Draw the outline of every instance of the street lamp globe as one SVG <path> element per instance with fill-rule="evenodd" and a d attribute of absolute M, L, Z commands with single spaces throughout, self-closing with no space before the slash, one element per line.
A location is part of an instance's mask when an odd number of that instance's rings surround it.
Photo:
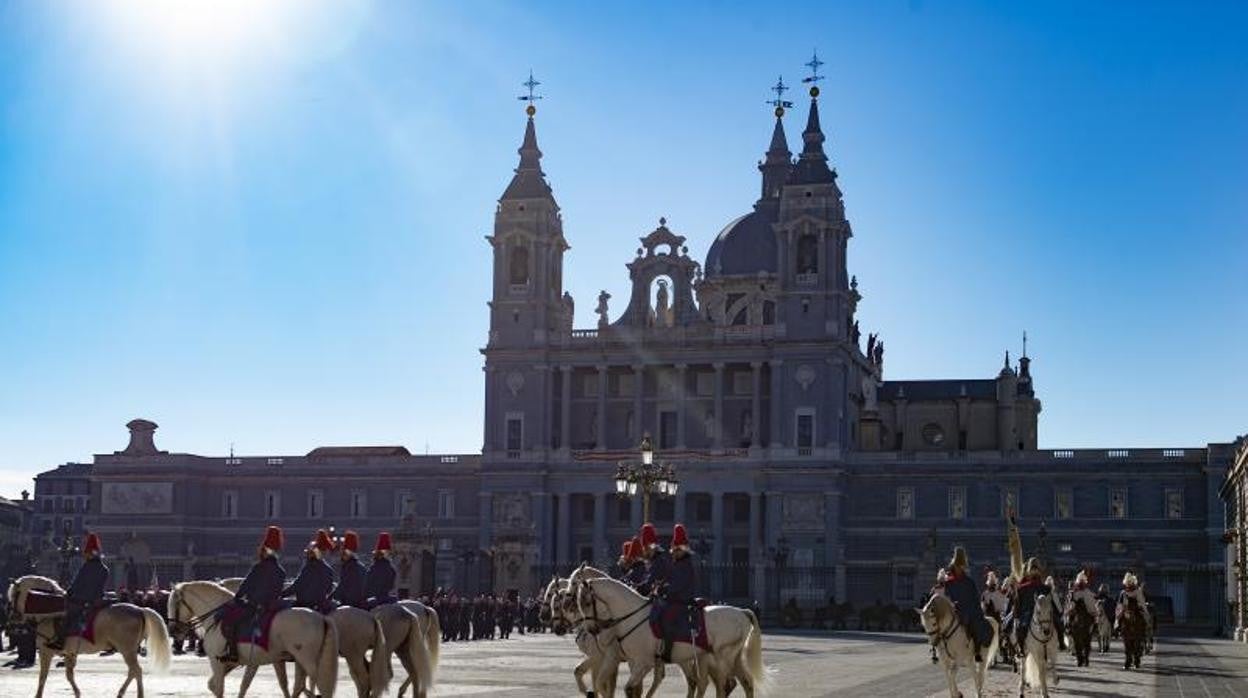
<path fill-rule="evenodd" d="M 627 483 L 627 489 L 629 496 L 635 496 L 637 492 L 638 488 L 638 484 L 636 480 L 632 480 Z"/>
<path fill-rule="evenodd" d="M 677 494 L 679 482 L 674 478 L 667 481 L 667 491 L 669 495 L 674 496 Z"/>
<path fill-rule="evenodd" d="M 654 456 L 653 447 L 649 436 L 645 436 L 640 445 L 641 456 L 643 465 L 648 466 L 652 465 Z"/>

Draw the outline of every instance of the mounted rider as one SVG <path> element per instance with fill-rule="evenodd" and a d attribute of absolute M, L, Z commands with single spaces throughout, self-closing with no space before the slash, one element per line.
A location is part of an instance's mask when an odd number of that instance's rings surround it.
<path fill-rule="evenodd" d="M 1080 570 L 1070 590 L 1070 601 L 1069 608 L 1074 612 L 1081 605 L 1092 618 L 1096 617 L 1099 606 L 1097 598 L 1092 591 L 1089 576 L 1086 570 Z"/>
<path fill-rule="evenodd" d="M 671 558 L 667 551 L 663 549 L 658 540 L 656 530 L 653 524 L 646 522 L 640 530 L 641 550 L 640 554 L 645 563 L 645 576 L 635 589 L 644 596 L 649 596 L 658 589 L 661 584 L 665 583 L 670 572 Z"/>
<path fill-rule="evenodd" d="M 367 573 L 365 583 L 365 594 L 367 598 L 367 604 L 370 609 L 381 605 L 398 602 L 398 598 L 395 592 L 395 587 L 397 576 L 396 570 L 390 560 L 392 546 L 390 533 L 382 530 L 379 534 L 373 553 L 373 562 Z"/>
<path fill-rule="evenodd" d="M 338 573 L 339 581 L 332 598 L 340 604 L 360 608 L 366 608 L 367 599 L 365 588 L 366 569 L 357 556 L 359 541 L 358 535 L 355 531 L 349 530 L 344 533 L 340 554 L 341 563 Z"/>
<path fill-rule="evenodd" d="M 968 572 L 969 562 L 965 548 L 958 546 L 954 548 L 953 556 L 947 568 L 945 587 L 945 594 L 954 604 L 960 622 L 967 628 L 974 645 L 976 662 L 982 662 L 981 649 L 992 642 L 992 629 L 986 619 L 980 603 L 980 596 L 973 579 Z"/>
<path fill-rule="evenodd" d="M 62 650 L 68 633 L 80 633 L 90 611 L 102 603 L 109 577 L 109 569 L 104 564 L 101 558 L 101 542 L 97 534 L 92 532 L 87 534 L 82 550 L 85 561 L 76 574 L 66 594 L 66 614 L 60 623 L 56 625 L 56 636 L 46 646 L 51 649 Z"/>
<path fill-rule="evenodd" d="M 696 607 L 696 597 L 698 586 L 698 575 L 694 557 L 690 549 L 687 532 L 683 524 L 678 523 L 674 526 L 671 544 L 671 551 L 665 579 L 648 579 L 656 596 L 655 607 L 663 633 L 661 656 L 663 662 L 669 662 L 674 641 L 677 637 L 690 637 L 697 632 L 692 617 Z"/>
<path fill-rule="evenodd" d="M 985 580 L 985 588 L 980 597 L 982 607 L 987 615 L 994 618 L 1000 623 L 1004 616 L 1008 603 L 1008 598 L 1006 594 L 1001 588 L 999 578 L 995 570 L 988 570 Z"/>
<path fill-rule="evenodd" d="M 1097 590 L 1095 598 L 1097 603 L 1100 607 L 1102 613 L 1106 619 L 1115 618 L 1115 601 L 1110 593 L 1107 585 L 1102 583 Z"/>
<path fill-rule="evenodd" d="M 1059 642 L 1059 649 L 1065 650 L 1065 632 L 1061 616 L 1051 588 L 1044 584 L 1041 564 L 1035 557 L 1029 558 L 1023 563 L 1021 542 L 1015 518 L 1011 514 L 1008 527 L 1008 543 L 1011 559 L 1011 578 L 1017 581 L 1006 623 L 1012 626 L 1020 651 L 1025 651 L 1026 637 L 1035 608 L 1036 597 L 1042 594 L 1046 595 L 1053 607 L 1053 619 Z"/>
<path fill-rule="evenodd" d="M 233 664 L 238 663 L 238 630 L 247 622 L 264 612 L 278 608 L 281 604 L 281 596 L 287 575 L 276 558 L 284 543 L 284 534 L 278 526 L 268 526 L 263 541 L 257 551 L 258 559 L 240 585 L 232 600 L 226 603 L 216 614 L 227 644 L 225 654 L 219 658 L 222 663 Z"/>
<path fill-rule="evenodd" d="M 626 571 L 621 581 L 633 588 L 636 589 L 644 582 L 647 572 L 647 565 L 641 554 L 642 546 L 641 541 L 639 537 L 635 537 L 630 541 L 628 541 L 630 557 L 628 561 Z"/>
<path fill-rule="evenodd" d="M 322 613 L 327 613 L 333 610 L 332 596 L 335 584 L 333 570 L 323 558 L 324 554 L 333 550 L 334 544 L 325 530 L 320 529 L 305 551 L 305 562 L 297 576 L 282 592 L 283 599 L 293 597 L 295 606 L 315 610 Z"/>
<path fill-rule="evenodd" d="M 1151 629 L 1152 625 L 1152 619 L 1149 613 L 1144 591 L 1136 575 L 1131 571 L 1126 571 L 1122 583 L 1123 588 L 1119 595 L 1116 613 L 1115 628 L 1119 630 L 1121 616 L 1130 601 L 1134 601 L 1145 620 L 1147 627 Z"/>

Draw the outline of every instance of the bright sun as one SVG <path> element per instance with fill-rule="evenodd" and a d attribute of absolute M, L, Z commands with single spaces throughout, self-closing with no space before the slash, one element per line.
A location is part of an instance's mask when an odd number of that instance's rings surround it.
<path fill-rule="evenodd" d="M 119 51 L 133 54 L 141 60 L 155 61 L 148 66 L 159 70 L 191 67 L 203 69 L 225 68 L 234 63 L 273 51 L 281 52 L 290 38 L 292 26 L 299 18 L 299 4 L 293 0 L 106 0 L 95 5 L 101 21 Z"/>

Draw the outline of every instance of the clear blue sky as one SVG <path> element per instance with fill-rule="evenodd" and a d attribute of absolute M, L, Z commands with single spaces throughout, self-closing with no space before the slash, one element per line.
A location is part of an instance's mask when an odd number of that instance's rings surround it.
<path fill-rule="evenodd" d="M 822 118 L 854 228 L 850 264 L 863 289 L 862 325 L 886 340 L 888 378 L 989 377 L 1027 329 L 1042 412 L 1042 447 L 1196 446 L 1246 432 L 1248 301 L 1244 260 L 1248 258 L 1248 11 L 1243 3 L 965 3 L 961 2 L 569 4 L 365 2 L 27 2 L 0 4 L 0 489 L 14 495 L 40 469 L 124 447 L 124 423 L 137 415 L 158 421 L 161 448 L 209 454 L 299 454 L 321 444 L 405 444 L 414 451 L 475 452 L 481 445 L 482 365 L 493 207 L 514 166 L 523 127 L 519 85 L 531 67 L 544 84 L 537 131 L 571 244 L 566 277 L 585 327 L 600 287 L 624 298 L 635 241 L 664 215 L 700 258 L 721 226 L 750 207 L 771 123 L 767 89 L 779 74 L 796 84 L 814 46 L 827 62 Z M 788 128 L 795 143 L 804 106 Z"/>

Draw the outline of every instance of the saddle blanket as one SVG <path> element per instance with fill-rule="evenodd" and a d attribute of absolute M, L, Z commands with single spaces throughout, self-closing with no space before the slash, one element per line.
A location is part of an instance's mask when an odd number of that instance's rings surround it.
<path fill-rule="evenodd" d="M 651 609 L 649 623 L 653 636 L 658 639 L 669 637 L 675 642 L 690 643 L 705 651 L 711 651 L 705 623 L 705 609 L 700 605 L 687 606 L 675 603 L 656 603 Z"/>
<path fill-rule="evenodd" d="M 78 636 L 87 643 L 94 644 L 95 640 L 95 624 L 98 613 L 102 608 L 97 607 L 88 611 L 86 615 L 85 620 L 79 628 L 67 628 L 66 637 Z"/>
<path fill-rule="evenodd" d="M 23 609 L 25 614 L 44 614 L 63 613 L 66 609 L 66 599 L 64 595 L 37 589 L 30 589 L 27 593 Z"/>
<path fill-rule="evenodd" d="M 248 620 L 238 623 L 239 619 L 247 613 L 247 609 L 236 606 L 230 606 L 224 611 L 221 620 L 227 623 L 237 623 L 237 636 L 239 644 L 247 643 L 252 644 L 265 651 L 269 649 L 270 634 L 273 621 L 278 613 L 286 607 L 281 607 L 269 609 L 262 612 L 258 618 L 253 615 Z"/>

